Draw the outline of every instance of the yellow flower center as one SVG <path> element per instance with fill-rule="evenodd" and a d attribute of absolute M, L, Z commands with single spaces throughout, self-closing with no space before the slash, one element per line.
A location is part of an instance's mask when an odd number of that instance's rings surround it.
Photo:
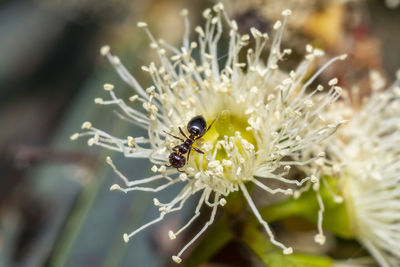
<path fill-rule="evenodd" d="M 241 137 L 254 146 L 254 150 L 257 151 L 257 143 L 252 131 L 247 129 L 249 126 L 247 117 L 241 117 L 229 110 L 223 110 L 219 114 L 214 123 L 207 133 L 202 137 L 203 141 L 202 143 L 207 143 L 213 146 L 212 154 L 214 152 L 215 146 L 219 146 L 218 141 L 224 141 L 226 138 L 235 137 L 239 131 Z M 227 153 L 227 151 L 223 148 L 218 147 L 215 157 L 211 160 L 222 163 L 226 160 L 231 160 Z M 234 145 L 236 148 L 237 153 L 247 161 L 248 159 L 244 150 L 242 142 L 237 138 L 234 138 Z M 198 165 L 202 156 L 202 165 L 203 169 L 209 169 L 208 165 L 211 159 L 205 160 L 205 155 L 196 153 L 196 165 Z M 231 167 L 227 166 L 224 166 L 223 171 L 223 177 L 230 180 Z M 213 120 L 208 120 L 207 125 L 211 124 Z"/>

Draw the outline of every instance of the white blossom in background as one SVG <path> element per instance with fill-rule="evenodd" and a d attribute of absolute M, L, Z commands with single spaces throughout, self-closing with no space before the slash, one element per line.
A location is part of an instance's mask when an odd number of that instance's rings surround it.
<path fill-rule="evenodd" d="M 400 0 L 385 0 L 385 2 L 386 6 L 393 9 L 398 8 L 400 4 Z"/>
<path fill-rule="evenodd" d="M 336 110 L 350 118 L 350 122 L 341 129 L 327 144 L 327 152 L 331 157 L 331 163 L 335 172 L 334 176 L 340 179 L 339 183 L 348 212 L 353 234 L 368 250 L 375 259 L 381 266 L 388 267 L 400 266 L 400 86 L 400 71 L 398 75 L 398 80 L 389 88 L 383 91 L 384 81 L 376 72 L 371 72 L 373 92 L 370 97 L 358 106 L 354 105 L 353 110 L 349 104 L 344 102 L 344 106 L 337 106 Z M 357 100 L 358 94 L 354 93 L 352 98 Z"/>
<path fill-rule="evenodd" d="M 151 41 L 150 47 L 158 53 L 159 63 L 141 67 L 152 77 L 153 86 L 144 89 L 122 64 L 119 58 L 111 54 L 108 45 L 102 48 L 101 53 L 106 56 L 125 82 L 137 92 L 128 100 L 142 102 L 143 110 L 133 109 L 123 100 L 116 96 L 114 86 L 107 84 L 103 88 L 110 92 L 110 99 L 95 98 L 95 102 L 104 105 L 117 105 L 120 109 L 120 117 L 148 131 L 148 137 L 132 137 L 118 138 L 92 126 L 88 121 L 82 125 L 84 132 L 72 135 L 72 139 L 87 136 L 89 145 L 97 145 L 122 153 L 128 158 L 147 158 L 155 164 L 151 169 L 155 174 L 148 178 L 130 181 L 116 167 L 109 157 L 106 161 L 122 179 L 123 185 L 112 185 L 110 190 L 157 192 L 179 183 L 183 185 L 182 191 L 166 204 L 154 197 L 154 204 L 160 211 L 159 217 L 129 234 L 124 234 L 124 239 L 127 243 L 137 233 L 164 218 L 167 214 L 179 211 L 187 199 L 196 193 L 200 195 L 193 217 L 181 228 L 169 231 L 169 238 L 174 239 L 197 218 L 203 205 L 211 207 L 211 215 L 204 227 L 172 258 L 176 262 L 181 262 L 181 254 L 213 223 L 218 207 L 226 204 L 226 196 L 240 189 L 254 214 L 267 232 L 272 243 L 282 249 L 285 254 L 291 254 L 293 249 L 276 240 L 270 226 L 262 219 L 245 185 L 249 181 L 271 194 L 280 193 L 292 196 L 293 192 L 289 185 L 319 184 L 319 179 L 311 173 L 300 181 L 291 179 L 288 175 L 291 166 L 306 165 L 325 156 L 319 153 L 307 161 L 302 159 L 302 150 L 319 143 L 334 133 L 342 122 L 326 123 L 320 113 L 339 97 L 342 91 L 334 78 L 325 90 L 323 85 L 312 85 L 322 71 L 335 61 L 344 59 L 345 55 L 333 58 L 312 74 L 312 69 L 318 59 L 324 55 L 322 51 L 307 45 L 305 58 L 295 70 L 285 73 L 277 66 L 292 50 L 280 48 L 283 32 L 290 10 L 282 11 L 283 20 L 275 23 L 270 54 L 264 59 L 263 50 L 269 36 L 252 27 L 250 35 L 239 35 L 236 22 L 228 18 L 221 3 L 204 11 L 205 25 L 195 27 L 197 41 L 189 41 L 190 27 L 186 9 L 182 11 L 186 28 L 181 47 L 174 47 L 161 40 L 155 40 L 144 21 L 137 24 L 147 33 Z M 215 120 L 214 124 L 203 137 L 202 144 L 196 144 L 205 154 L 192 152 L 189 162 L 182 168 L 184 172 L 178 172 L 176 168 L 166 167 L 172 148 L 181 142 L 165 133 L 180 136 L 178 126 L 185 130 L 187 122 L 196 115 L 203 115 L 209 125 Z M 289 184 L 284 188 L 271 188 L 267 185 L 270 180 L 276 180 Z M 227 34 L 229 41 L 226 47 L 221 47 L 220 41 L 223 34 Z M 239 61 L 239 52 L 247 57 L 244 62 Z M 199 54 L 198 61 L 192 54 Z M 154 185 L 155 180 L 162 183 Z"/>

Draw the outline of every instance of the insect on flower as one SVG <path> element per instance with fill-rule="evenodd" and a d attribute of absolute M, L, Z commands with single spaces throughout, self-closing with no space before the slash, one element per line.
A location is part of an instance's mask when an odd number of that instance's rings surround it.
<path fill-rule="evenodd" d="M 296 68 L 289 72 L 281 70 L 278 63 L 291 53 L 291 49 L 281 49 L 281 40 L 290 10 L 282 11 L 283 19 L 274 24 L 274 34 L 269 55 L 265 56 L 264 51 L 270 36 L 252 27 L 251 34 L 239 34 L 237 22 L 230 19 L 222 4 L 217 4 L 203 12 L 205 26 L 195 26 L 197 41 L 190 41 L 190 25 L 187 9 L 181 12 L 185 22 L 185 31 L 181 48 L 177 48 L 153 36 L 145 22 L 139 22 L 138 26 L 143 29 L 151 41 L 150 47 L 157 53 L 160 62 L 141 67 L 152 77 L 153 85 L 145 89 L 126 69 L 119 58 L 110 53 L 110 47 L 104 46 L 100 53 L 107 57 L 124 81 L 138 93 L 128 99 L 132 102 L 141 102 L 143 109 L 132 107 L 117 96 L 112 85 L 106 83 L 103 88 L 110 93 L 110 99 L 95 98 L 95 103 L 103 105 L 115 105 L 120 109 L 119 117 L 148 131 L 146 137 L 117 137 L 94 127 L 88 121 L 82 125 L 83 132 L 74 134 L 71 139 L 89 136 L 88 145 L 96 145 L 122 153 L 127 158 L 145 158 L 154 164 L 152 176 L 136 180 L 130 180 L 119 171 L 109 156 L 106 161 L 122 180 L 123 184 L 113 184 L 110 189 L 124 192 L 143 191 L 156 193 L 178 184 L 182 185 L 179 193 L 165 203 L 154 198 L 154 204 L 160 212 L 158 217 L 131 232 L 123 235 L 126 242 L 143 230 L 161 221 L 169 214 L 180 211 L 189 198 L 198 197 L 191 217 L 181 228 L 168 231 L 169 239 L 174 239 L 192 224 L 200 215 L 201 207 L 208 206 L 211 210 L 209 219 L 172 259 L 176 262 L 181 262 L 181 256 L 208 228 L 216 217 L 217 209 L 227 204 L 225 198 L 233 192 L 241 191 L 251 210 L 268 235 L 271 243 L 281 249 L 285 255 L 293 252 L 292 248 L 276 240 L 273 231 L 262 217 L 246 187 L 246 183 L 252 183 L 269 194 L 283 194 L 291 197 L 297 192 L 290 187 L 314 184 L 320 182 L 314 173 L 308 173 L 298 181 L 289 176 L 290 167 L 305 166 L 321 158 L 324 154 L 317 153 L 305 161 L 303 153 L 308 147 L 317 145 L 333 134 L 343 122 L 337 121 L 327 124 L 320 112 L 340 97 L 342 90 L 335 79 L 325 91 L 322 85 L 312 88 L 319 75 L 334 62 L 346 59 L 345 55 L 333 57 L 318 69 L 314 71 L 315 62 L 324 55 L 323 51 L 307 45 L 305 58 Z M 223 33 L 228 33 L 228 45 L 221 46 Z M 171 134 L 174 129 L 179 129 L 182 138 Z M 193 144 L 203 138 L 201 150 Z M 278 181 L 281 185 L 273 187 L 271 181 Z M 188 134 L 184 134 L 182 126 L 187 125 Z M 246 59 L 242 61 L 241 53 L 246 52 Z M 219 60 L 222 54 L 227 59 L 223 62 Z M 191 150 L 198 152 L 190 158 Z M 251 37 L 255 41 L 250 44 Z"/>
<path fill-rule="evenodd" d="M 171 136 L 176 139 L 180 140 L 183 143 L 178 145 L 173 148 L 173 152 L 169 156 L 169 165 L 164 165 L 167 167 L 172 167 L 176 168 L 179 172 L 185 172 L 178 169 L 183 167 L 189 160 L 190 154 L 192 149 L 199 153 L 203 154 L 205 153 L 198 148 L 193 146 L 193 143 L 202 137 L 211 127 L 215 121 L 215 120 L 207 127 L 206 121 L 203 116 L 200 115 L 193 118 L 189 121 L 187 125 L 187 129 L 189 133 L 189 137 L 184 133 L 181 127 L 178 127 L 180 134 L 186 138 L 186 141 L 179 137 L 166 132 L 165 133 Z M 187 158 L 186 160 L 184 154 L 188 153 L 187 154 Z"/>

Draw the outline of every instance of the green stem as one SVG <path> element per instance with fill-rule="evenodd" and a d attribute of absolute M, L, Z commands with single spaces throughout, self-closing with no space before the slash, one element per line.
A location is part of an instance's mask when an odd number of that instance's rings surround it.
<path fill-rule="evenodd" d="M 231 230 L 227 216 L 223 215 L 209 230 L 204 238 L 200 242 L 193 251 L 189 257 L 185 261 L 185 266 L 190 267 L 195 267 L 200 265 L 209 259 L 214 255 L 230 241 L 232 240 L 234 236 Z"/>

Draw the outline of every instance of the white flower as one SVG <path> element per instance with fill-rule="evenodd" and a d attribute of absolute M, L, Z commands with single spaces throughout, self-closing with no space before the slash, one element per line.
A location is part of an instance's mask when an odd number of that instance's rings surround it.
<path fill-rule="evenodd" d="M 399 7 L 400 3 L 400 0 L 385 0 L 385 3 L 387 7 L 394 9 L 398 7 Z"/>
<path fill-rule="evenodd" d="M 348 210 L 351 226 L 354 236 L 362 243 L 381 266 L 400 266 L 400 115 L 400 83 L 398 79 L 388 90 L 379 92 L 375 90 L 359 111 L 357 108 L 346 112 L 346 116 L 352 116 L 351 122 L 340 130 L 336 138 L 329 142 L 327 151 L 332 157 L 331 162 L 339 177 L 345 203 Z M 373 78 L 377 73 L 372 73 Z M 375 88 L 380 89 L 381 85 Z"/>
<path fill-rule="evenodd" d="M 236 22 L 229 19 L 220 3 L 204 11 L 205 26 L 195 28 L 198 38 L 197 42 L 190 42 L 189 22 L 186 11 L 181 12 L 185 19 L 186 30 L 181 48 L 176 48 L 161 40 L 157 41 L 150 32 L 145 22 L 137 23 L 148 35 L 151 41 L 150 47 L 157 52 L 160 63 L 142 67 L 152 78 L 154 85 L 145 90 L 122 64 L 119 59 L 111 54 L 108 45 L 102 48 L 101 53 L 108 57 L 124 81 L 135 89 L 138 94 L 131 97 L 130 101 L 141 101 L 144 111 L 133 109 L 115 95 L 113 86 L 105 84 L 104 89 L 110 92 L 110 100 L 96 99 L 95 102 L 104 105 L 118 105 L 122 111 L 120 117 L 147 130 L 148 137 L 137 137 L 117 138 L 86 123 L 83 133 L 73 135 L 73 139 L 83 136 L 90 136 L 89 145 L 97 145 L 121 152 L 128 158 L 147 158 L 156 165 L 151 170 L 158 174 L 145 179 L 130 181 L 119 172 L 109 157 L 106 161 L 122 179 L 125 186 L 113 185 L 110 189 L 127 192 L 135 190 L 157 192 L 177 183 L 186 184 L 179 194 L 167 204 L 154 199 L 154 204 L 159 207 L 160 216 L 131 233 L 123 235 L 125 242 L 142 230 L 163 219 L 165 215 L 180 210 L 187 199 L 197 192 L 202 192 L 192 217 L 181 229 L 168 232 L 173 240 L 199 216 L 201 207 L 205 204 L 212 208 L 210 219 L 172 260 L 179 262 L 182 254 L 213 222 L 218 207 L 226 204 L 226 196 L 240 189 L 254 214 L 267 232 L 272 243 L 282 248 L 284 254 L 292 253 L 292 249 L 275 240 L 272 230 L 261 217 L 245 186 L 249 181 L 271 194 L 282 193 L 289 195 L 294 192 L 289 188 L 271 188 L 261 182 L 273 179 L 292 185 L 300 186 L 313 180 L 311 175 L 300 181 L 290 179 L 288 175 L 291 165 L 306 165 L 320 158 L 320 154 L 307 161 L 302 161 L 302 150 L 319 143 L 335 132 L 340 123 L 324 124 L 320 112 L 340 96 L 341 89 L 334 83 L 322 94 L 320 86 L 310 88 L 320 73 L 332 63 L 346 57 L 342 56 L 331 59 L 320 69 L 310 76 L 311 69 L 317 59 L 323 55 L 322 51 L 307 45 L 305 60 L 294 70 L 287 74 L 280 70 L 278 64 L 291 50 L 281 50 L 280 44 L 289 11 L 283 11 L 283 20 L 274 25 L 275 33 L 270 54 L 265 61 L 261 57 L 269 35 L 252 28 L 251 36 L 238 34 Z M 180 126 L 187 136 L 186 125 L 193 117 L 202 115 L 211 128 L 202 138 L 203 143 L 197 142 L 193 146 L 202 150 L 204 154 L 192 151 L 190 158 L 180 172 L 174 168 L 166 168 L 173 147 L 182 143 L 171 135 L 186 139 L 178 130 Z M 229 43 L 226 49 L 219 46 L 224 27 L 228 27 Z M 156 188 L 145 185 L 154 181 L 165 182 Z M 239 54 L 246 55 L 246 62 L 239 61 Z M 199 54 L 199 61 L 192 56 L 195 52 Z M 253 48 L 247 48 L 250 42 L 255 44 Z"/>

